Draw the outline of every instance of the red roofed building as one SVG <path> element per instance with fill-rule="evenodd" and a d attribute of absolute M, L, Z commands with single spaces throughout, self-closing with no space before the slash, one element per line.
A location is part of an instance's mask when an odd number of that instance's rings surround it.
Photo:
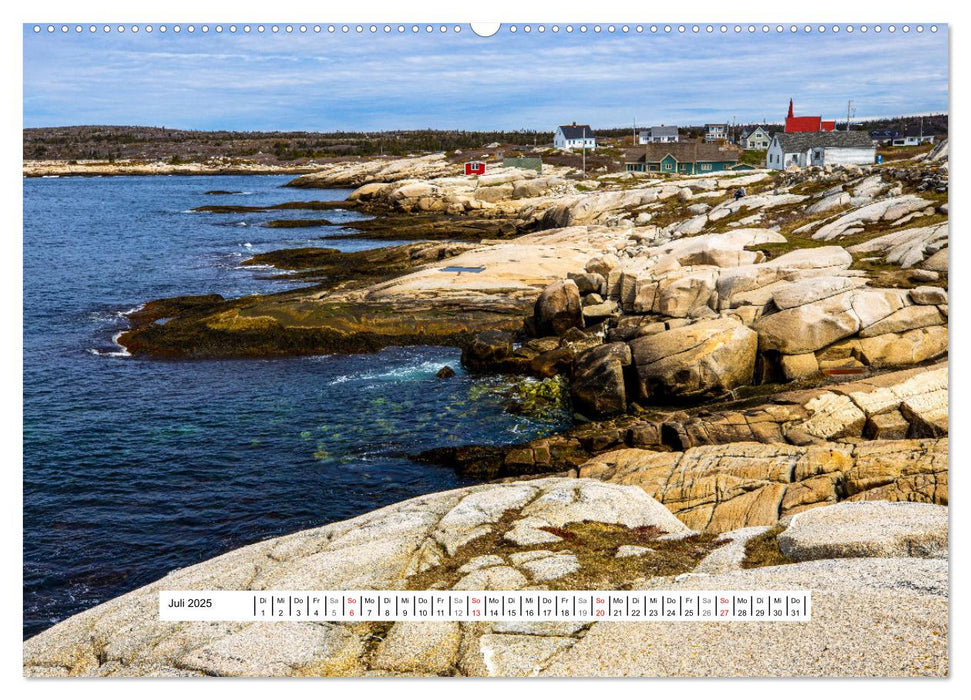
<path fill-rule="evenodd" d="M 794 116 L 793 103 L 791 98 L 785 125 L 785 133 L 802 133 L 827 132 L 835 130 L 835 121 L 823 121 L 820 116 Z"/>

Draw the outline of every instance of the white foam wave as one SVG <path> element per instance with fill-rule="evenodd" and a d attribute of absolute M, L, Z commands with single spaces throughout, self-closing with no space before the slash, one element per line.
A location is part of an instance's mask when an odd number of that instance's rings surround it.
<path fill-rule="evenodd" d="M 90 353 L 98 356 L 107 357 L 131 357 L 130 351 L 118 342 L 124 331 L 120 331 L 112 336 L 112 341 L 119 350 L 107 350 L 89 349 Z"/>
<path fill-rule="evenodd" d="M 417 364 L 403 366 L 381 371 L 363 372 L 351 375 L 341 375 L 330 381 L 328 385 L 338 385 L 353 381 L 404 381 L 426 377 L 437 373 L 442 367 L 443 361 L 425 361 Z"/>

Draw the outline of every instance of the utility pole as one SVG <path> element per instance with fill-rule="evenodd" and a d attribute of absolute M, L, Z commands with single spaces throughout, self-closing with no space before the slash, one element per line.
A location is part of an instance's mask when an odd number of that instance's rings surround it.
<path fill-rule="evenodd" d="M 583 135 L 582 140 L 582 173 L 585 174 L 585 160 L 586 140 L 585 125 L 582 132 Z"/>

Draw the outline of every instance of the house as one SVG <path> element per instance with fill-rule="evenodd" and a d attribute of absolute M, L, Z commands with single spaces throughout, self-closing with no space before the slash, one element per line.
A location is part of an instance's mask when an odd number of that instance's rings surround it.
<path fill-rule="evenodd" d="M 835 130 L 835 121 L 823 121 L 821 116 L 794 116 L 794 110 L 793 101 L 791 98 L 785 124 L 785 133 L 803 133 L 830 132 Z"/>
<path fill-rule="evenodd" d="M 783 170 L 792 166 L 802 167 L 813 166 L 859 164 L 872 164 L 875 160 L 876 149 L 868 133 L 861 131 L 798 133 L 775 133 L 768 149 L 766 160 L 767 168 Z"/>
<path fill-rule="evenodd" d="M 585 124 L 578 125 L 574 122 L 570 125 L 564 125 L 558 126 L 554 136 L 554 147 L 562 149 L 585 149 L 595 150 L 596 146 L 596 136 L 590 126 Z"/>
<path fill-rule="evenodd" d="M 654 126 L 644 129 L 639 132 L 638 143 L 643 145 L 649 143 L 674 143 L 679 142 L 679 134 L 678 127 L 661 125 L 659 126 Z"/>
<path fill-rule="evenodd" d="M 763 126 L 755 126 L 757 127 L 747 129 L 741 133 L 740 144 L 743 149 L 748 150 L 767 150 L 771 141 L 771 135 Z"/>
<path fill-rule="evenodd" d="M 888 129 L 882 130 L 873 130 L 869 132 L 872 141 L 876 144 L 880 144 L 889 143 L 900 136 L 899 131 Z"/>
<path fill-rule="evenodd" d="M 934 135 L 925 135 L 923 132 L 923 123 L 916 125 L 909 125 L 905 127 L 903 136 L 898 136 L 893 139 L 892 146 L 916 146 L 925 143 L 933 144 L 934 140 Z"/>
<path fill-rule="evenodd" d="M 728 139 L 728 125 L 723 123 L 721 124 L 705 124 L 705 134 L 704 138 L 706 142 L 711 143 Z"/>
<path fill-rule="evenodd" d="M 650 172 L 692 174 L 721 171 L 735 167 L 738 161 L 738 152 L 735 148 L 697 141 L 672 143 L 649 143 L 641 147 L 630 149 L 625 162 L 627 172 Z"/>

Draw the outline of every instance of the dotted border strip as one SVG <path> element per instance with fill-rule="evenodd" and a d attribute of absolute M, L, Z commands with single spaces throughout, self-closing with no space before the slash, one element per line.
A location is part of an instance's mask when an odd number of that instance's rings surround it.
<path fill-rule="evenodd" d="M 460 25 L 404 24 L 392 25 L 387 24 L 293 25 L 182 24 L 140 25 L 73 25 L 35 24 L 32 28 L 34 34 L 60 34 L 133 33 L 164 33 L 267 34 L 319 33 L 338 34 L 439 34 L 475 32 Z M 500 32 L 511 34 L 549 33 L 556 34 L 592 33 L 625 34 L 711 34 L 774 33 L 778 34 L 847 33 L 909 33 L 938 32 L 938 25 L 818 25 L 777 24 L 719 25 L 674 24 L 656 25 L 577 24 L 553 25 L 511 24 L 501 26 Z"/>

